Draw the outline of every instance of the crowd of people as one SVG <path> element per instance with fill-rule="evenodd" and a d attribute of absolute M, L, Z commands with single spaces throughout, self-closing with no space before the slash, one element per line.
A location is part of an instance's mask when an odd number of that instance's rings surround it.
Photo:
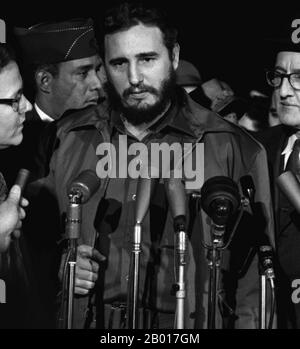
<path fill-rule="evenodd" d="M 292 40 L 293 26 L 286 27 L 286 39 L 272 42 L 276 48 L 275 65 L 266 75 L 266 80 L 273 90 L 271 96 L 254 89 L 245 98 L 218 77 L 205 81 L 195 63 L 182 59 L 177 30 L 168 16 L 160 9 L 140 3 L 124 2 L 107 10 L 102 31 L 96 35 L 93 20 L 88 18 L 40 23 L 27 28 L 15 28 L 13 44 L 0 44 L 0 144 L 1 148 L 0 253 L 0 278 L 6 285 L 6 302 L 0 306 L 0 328 L 67 328 L 68 300 L 66 289 L 66 271 L 72 243 L 67 224 L 80 224 L 80 233 L 76 240 L 75 254 L 76 260 L 72 328 L 98 328 L 109 329 L 130 328 L 130 308 L 134 274 L 132 267 L 136 224 L 141 223 L 142 231 L 139 255 L 136 313 L 138 320 L 134 328 L 153 329 L 175 329 L 180 315 L 184 328 L 261 329 L 261 279 L 263 273 L 275 283 L 276 308 L 269 307 L 271 293 L 267 293 L 267 318 L 272 318 L 269 328 L 300 328 L 300 308 L 297 290 L 300 274 L 298 253 L 300 216 L 289 197 L 277 188 L 277 179 L 283 172 L 290 172 L 296 180 L 300 163 L 297 142 L 300 124 L 300 45 Z M 100 184 L 86 202 L 80 204 L 81 217 L 70 217 L 70 188 L 78 176 L 90 169 L 101 178 Z M 184 260 L 177 261 L 178 246 L 174 234 L 178 217 L 186 234 L 184 242 Z M 30 179 L 25 190 L 14 184 L 20 167 L 30 170 Z M 184 269 L 183 312 L 178 310 L 178 269 Z M 213 183 L 208 192 L 211 202 L 206 206 L 203 189 L 206 183 Z M 172 196 L 169 191 L 173 189 L 171 179 L 185 194 Z M 267 261 L 267 273 L 260 253 L 266 249 L 270 252 Z M 211 267 L 215 261 L 217 270 L 213 293 Z M 143 183 L 150 183 L 152 189 L 149 197 L 141 189 Z M 144 206 L 142 222 L 136 219 Z M 213 260 L 214 247 L 220 256 Z M 171 149 L 166 158 L 163 153 L 165 148 Z M 194 170 L 187 171 L 190 161 Z M 151 154 L 157 147 L 161 152 Z M 140 156 L 145 149 L 147 156 Z"/>

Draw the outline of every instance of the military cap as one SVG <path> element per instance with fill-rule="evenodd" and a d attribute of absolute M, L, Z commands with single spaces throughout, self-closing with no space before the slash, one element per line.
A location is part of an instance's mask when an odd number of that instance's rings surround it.
<path fill-rule="evenodd" d="M 50 22 L 38 24 L 28 28 L 15 28 L 14 30 L 19 47 L 22 53 L 23 58 L 27 63 L 44 64 L 56 63 L 79 59 L 89 57 L 98 53 L 98 49 L 94 33 L 93 22 L 90 18 L 88 19 L 73 19 L 61 22 Z"/>

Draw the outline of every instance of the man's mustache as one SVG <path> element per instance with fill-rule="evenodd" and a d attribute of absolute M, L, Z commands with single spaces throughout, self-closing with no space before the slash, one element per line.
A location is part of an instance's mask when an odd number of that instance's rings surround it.
<path fill-rule="evenodd" d="M 123 92 L 123 97 L 127 98 L 128 97 L 132 94 L 137 93 L 142 93 L 146 92 L 151 93 L 157 95 L 159 94 L 157 90 L 154 88 L 150 86 L 146 86 L 144 85 L 140 87 L 130 87 Z"/>

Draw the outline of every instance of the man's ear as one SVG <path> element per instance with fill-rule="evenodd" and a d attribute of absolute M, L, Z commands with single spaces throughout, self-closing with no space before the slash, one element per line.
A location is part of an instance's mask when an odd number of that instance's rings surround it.
<path fill-rule="evenodd" d="M 174 70 L 176 70 L 178 66 L 179 62 L 180 45 L 177 42 L 174 46 L 172 54 L 172 63 Z"/>
<path fill-rule="evenodd" d="M 45 93 L 50 93 L 52 88 L 53 76 L 51 73 L 45 70 L 40 70 L 36 72 L 35 77 L 36 82 L 38 89 L 44 92 Z"/>

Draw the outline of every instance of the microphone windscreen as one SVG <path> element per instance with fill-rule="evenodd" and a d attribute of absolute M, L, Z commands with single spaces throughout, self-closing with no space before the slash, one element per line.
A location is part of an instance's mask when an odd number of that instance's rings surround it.
<path fill-rule="evenodd" d="M 150 205 L 151 196 L 159 178 L 159 170 L 154 167 L 150 166 L 142 168 L 141 175 L 138 182 L 136 195 L 135 218 L 135 222 L 142 223 L 145 216 Z"/>
<path fill-rule="evenodd" d="M 238 208 L 241 200 L 239 192 L 238 186 L 231 178 L 224 176 L 216 176 L 208 179 L 203 185 L 201 189 L 201 204 L 202 208 L 206 213 L 213 221 L 216 225 L 225 225 L 231 216 L 234 215 Z"/>
<path fill-rule="evenodd" d="M 167 195 L 173 219 L 174 218 L 178 216 L 185 216 L 186 214 L 186 197 L 184 185 L 182 182 L 181 178 L 168 178 L 170 179 L 165 179 L 165 188 Z"/>
<path fill-rule="evenodd" d="M 79 191 L 82 195 L 81 202 L 84 203 L 88 201 L 92 195 L 96 192 L 100 185 L 100 179 L 97 175 L 95 171 L 89 170 L 84 170 L 74 179 L 69 187 L 68 194 L 74 192 Z"/>

